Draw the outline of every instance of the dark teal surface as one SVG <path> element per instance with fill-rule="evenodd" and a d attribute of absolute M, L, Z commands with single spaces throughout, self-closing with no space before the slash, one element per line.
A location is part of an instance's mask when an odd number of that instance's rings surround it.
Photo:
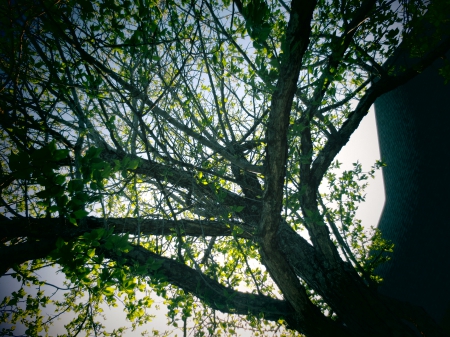
<path fill-rule="evenodd" d="M 381 156 L 388 166 L 383 168 L 386 196 L 386 203 L 378 226 L 386 237 L 395 243 L 393 260 L 377 270 L 385 279 L 380 291 L 386 294 L 424 307 L 437 321 L 441 321 L 446 310 L 450 309 L 450 83 L 444 86 L 444 80 L 437 72 L 444 61 L 440 60 L 410 82 L 384 95 L 375 102 L 375 109 Z"/>

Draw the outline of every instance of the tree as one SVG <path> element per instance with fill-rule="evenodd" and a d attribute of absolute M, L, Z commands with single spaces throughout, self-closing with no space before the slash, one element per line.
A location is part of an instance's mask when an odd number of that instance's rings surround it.
<path fill-rule="evenodd" d="M 197 333 L 215 335 L 222 329 L 228 334 L 243 321 L 258 330 L 270 323 L 287 327 L 286 333 L 318 336 L 415 336 L 416 331 L 428 336 L 445 336 L 438 325 L 420 308 L 378 294 L 375 268 L 392 248 L 377 231 L 369 238 L 354 216 L 357 203 L 362 201 L 366 175 L 358 164 L 338 178 L 332 170 L 340 165 L 333 161 L 377 97 L 409 81 L 450 48 L 448 28 L 449 1 L 395 3 L 391 1 L 239 1 L 63 1 L 19 1 L 2 5 L 1 96 L 2 154 L 1 197 L 4 213 L 0 221 L 2 272 L 14 268 L 13 276 L 26 283 L 43 284 L 32 272 L 47 264 L 60 264 L 70 288 L 64 301 L 56 304 L 61 312 L 71 307 L 78 315 L 67 327 L 69 335 L 105 333 L 95 320 L 101 301 L 112 305 L 121 295 L 129 318 L 138 324 L 146 321 L 145 307 L 152 303 L 149 297 L 138 299 L 135 293 L 148 287 L 171 300 L 169 315 L 201 320 Z M 22 290 L 3 300 L 4 320 L 33 316 L 28 322 L 28 335 L 35 335 L 46 326 L 38 309 L 51 300 L 44 294 L 26 298 L 25 310 L 18 305 L 26 295 Z M 87 301 L 74 303 L 84 293 Z M 231 315 L 220 318 L 215 311 Z"/>

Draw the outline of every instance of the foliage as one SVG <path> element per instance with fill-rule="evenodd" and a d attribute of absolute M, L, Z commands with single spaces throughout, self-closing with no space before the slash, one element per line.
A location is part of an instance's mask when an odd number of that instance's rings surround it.
<path fill-rule="evenodd" d="M 67 335 L 122 335 L 124 328 L 108 332 L 99 320 L 104 306 L 123 305 L 133 328 L 148 322 L 153 293 L 166 299 L 169 323 L 187 333 L 188 322 L 195 323 L 194 335 L 234 335 L 239 328 L 249 329 L 256 336 L 270 332 L 282 335 L 335 336 L 381 335 L 385 327 L 403 329 L 402 319 L 411 320 L 410 315 L 392 317 L 376 294 L 376 266 L 386 260 L 393 247 L 376 230 L 367 234 L 354 212 L 363 200 L 368 178 L 383 164 L 378 161 L 369 173 L 363 173 L 360 163 L 338 177 L 335 158 L 377 97 L 409 80 L 447 50 L 448 40 L 441 39 L 448 17 L 438 16 L 449 7 L 446 1 L 433 2 L 411 1 L 397 8 L 391 1 L 243 1 L 170 1 L 144 0 L 68 1 L 17 1 L 2 5 L 0 60 L 0 99 L 2 154 L 0 177 L 2 253 L 12 257 L 1 264 L 23 287 L 1 302 L 2 322 L 25 324 L 29 337 L 45 333 L 54 319 L 70 311 L 75 317 L 66 325 Z M 46 283 L 35 275 L 39 269 L 48 265 L 57 266 L 66 278 L 63 299 L 54 299 L 40 290 Z M 368 319 L 369 307 L 388 321 L 369 333 L 355 321 Z M 434 19 L 436 32 L 426 45 L 420 43 L 420 27 Z M 410 51 L 413 63 L 393 64 L 392 56 Z M 341 295 L 339 289 L 356 289 L 367 296 Z M 47 319 L 40 311 L 50 304 L 55 312 Z M 31 297 L 23 290 L 32 284 L 40 289 Z M 2 334 L 13 334 L 13 327 Z"/>

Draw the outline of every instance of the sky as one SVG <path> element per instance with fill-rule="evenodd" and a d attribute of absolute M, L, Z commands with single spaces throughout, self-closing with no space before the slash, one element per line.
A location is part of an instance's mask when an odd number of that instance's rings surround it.
<path fill-rule="evenodd" d="M 363 171 L 369 171 L 375 161 L 381 159 L 379 150 L 374 111 L 372 106 L 367 116 L 362 121 L 359 127 L 352 136 L 348 144 L 341 150 L 336 159 L 343 163 L 340 169 L 345 170 L 353 169 L 352 163 L 359 161 L 362 165 Z M 370 179 L 368 188 L 366 190 L 366 201 L 360 205 L 356 217 L 361 220 L 363 225 L 368 228 L 377 226 L 385 201 L 383 180 L 381 171 L 377 171 L 374 179 Z M 167 320 L 165 316 L 166 310 L 162 298 L 156 298 L 151 313 L 156 316 L 153 321 L 138 330 L 141 331 L 146 330 L 150 332 L 155 329 L 161 332 L 166 330 L 173 331 L 173 336 L 177 335 L 182 337 L 182 330 L 167 326 Z M 131 325 L 125 319 L 125 314 L 118 308 L 111 310 L 105 307 L 105 314 L 108 318 L 104 323 L 109 331 L 117 327 Z M 19 289 L 19 285 L 15 280 L 8 276 L 0 277 L 0 301 L 6 296 Z M 61 284 L 64 279 L 62 273 L 56 274 L 56 268 L 47 268 L 47 270 L 39 272 L 40 276 L 49 282 L 57 284 Z M 50 331 L 50 335 L 54 335 L 65 332 L 63 318 L 59 321 L 55 322 Z M 124 334 L 126 335 L 140 336 L 140 332 L 137 331 Z M 244 331 L 239 331 L 240 336 L 246 337 L 251 335 Z M 21 333 L 25 330 L 19 327 L 16 332 L 17 334 Z M 155 310 L 155 305 L 159 305 L 159 310 Z"/>
<path fill-rule="evenodd" d="M 374 108 L 372 107 L 367 115 L 362 121 L 359 127 L 353 134 L 348 144 L 341 150 L 336 159 L 343 163 L 342 168 L 346 170 L 352 169 L 352 163 L 359 161 L 362 165 L 363 170 L 368 171 L 374 165 L 376 160 L 382 159 L 380 155 L 376 126 Z M 384 185 L 383 178 L 380 169 L 375 175 L 375 179 L 369 179 L 369 185 L 366 190 L 366 201 L 359 206 L 356 217 L 361 220 L 363 225 L 367 228 L 371 226 L 376 227 L 378 223 L 385 202 Z"/>

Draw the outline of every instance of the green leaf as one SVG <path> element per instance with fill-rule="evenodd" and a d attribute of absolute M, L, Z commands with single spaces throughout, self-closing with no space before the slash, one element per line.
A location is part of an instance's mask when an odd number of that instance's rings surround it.
<path fill-rule="evenodd" d="M 107 164 L 106 162 L 99 158 L 94 158 L 89 161 L 89 163 L 90 167 L 95 170 L 98 169 L 103 169 Z"/>
<path fill-rule="evenodd" d="M 82 180 L 78 179 L 72 179 L 68 184 L 68 191 L 71 193 L 79 191 L 82 191 L 84 187 L 84 184 Z"/>
<path fill-rule="evenodd" d="M 73 214 L 74 215 L 76 219 L 80 219 L 88 215 L 89 213 L 85 210 L 83 209 L 79 209 L 81 210 L 74 211 Z"/>
<path fill-rule="evenodd" d="M 50 192 L 47 190 L 43 190 L 38 192 L 35 194 L 38 198 L 44 199 L 48 198 L 52 196 Z"/>
<path fill-rule="evenodd" d="M 97 240 L 101 239 L 106 232 L 107 231 L 103 228 L 98 228 L 100 229 L 94 229 L 91 233 L 91 234 L 95 240 Z"/>
<path fill-rule="evenodd" d="M 56 242 L 56 246 L 58 249 L 64 246 L 65 245 L 65 241 L 60 237 L 59 236 Z"/>
<path fill-rule="evenodd" d="M 60 149 L 62 150 L 56 150 L 53 154 L 53 158 L 51 158 L 55 161 L 58 161 L 67 158 L 68 154 L 69 154 L 69 150 L 65 149 Z"/>
<path fill-rule="evenodd" d="M 95 253 L 95 248 L 91 248 L 93 249 L 88 249 L 87 254 L 90 258 L 94 257 Z"/>
<path fill-rule="evenodd" d="M 86 152 L 86 153 L 83 159 L 87 160 L 95 158 L 98 158 L 102 151 L 102 149 L 94 147 L 90 147 Z"/>
<path fill-rule="evenodd" d="M 240 212 L 246 207 L 244 206 L 238 206 L 235 208 L 235 212 Z"/>
<path fill-rule="evenodd" d="M 115 289 L 112 287 L 108 287 L 104 289 L 103 292 L 106 296 L 112 296 L 114 293 Z"/>
<path fill-rule="evenodd" d="M 61 175 L 56 175 L 54 178 L 54 180 L 55 184 L 60 185 L 64 183 L 66 178 L 65 176 Z"/>
<path fill-rule="evenodd" d="M 135 160 L 131 160 L 128 164 L 128 168 L 133 170 L 137 168 L 139 164 L 139 160 L 137 159 L 133 159 Z"/>

